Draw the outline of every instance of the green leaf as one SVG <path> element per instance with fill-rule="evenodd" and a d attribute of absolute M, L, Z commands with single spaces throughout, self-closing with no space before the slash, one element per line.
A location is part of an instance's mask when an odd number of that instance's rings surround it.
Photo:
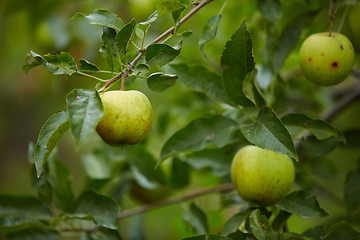
<path fill-rule="evenodd" d="M 320 208 L 320 207 L 315 195 L 302 191 L 297 191 L 290 194 L 286 197 L 276 204 L 277 207 L 287 212 L 292 213 L 305 218 L 319 218 L 323 217 L 328 216 L 324 209 Z"/>
<path fill-rule="evenodd" d="M 0 194 L 0 215 L 8 215 L 14 217 L 32 218 L 37 219 L 45 217 L 51 216 L 51 213 L 48 207 L 43 203 L 37 199 L 32 197 L 17 195 L 4 194 Z"/>
<path fill-rule="evenodd" d="M 121 18 L 118 18 L 116 14 L 105 9 L 97 9 L 93 11 L 93 13 L 86 16 L 84 14 L 80 13 L 76 13 L 72 18 L 72 19 L 81 18 L 85 18 L 90 22 L 88 23 L 98 25 L 114 29 L 117 31 L 120 31 L 124 24 Z"/>
<path fill-rule="evenodd" d="M 102 38 L 104 44 L 101 48 L 100 50 L 107 61 L 108 64 L 112 72 L 114 69 L 114 59 L 112 58 L 119 56 L 119 52 L 116 39 L 116 32 L 115 30 L 111 28 L 103 27 L 103 31 Z"/>
<path fill-rule="evenodd" d="M 255 64 L 253 55 L 252 50 L 252 41 L 249 33 L 247 29 L 245 21 L 243 21 L 239 29 L 232 35 L 231 40 L 227 42 L 222 54 L 221 59 L 221 66 L 225 69 L 222 75 L 223 83 L 226 92 L 230 99 L 234 101 L 235 103 L 246 106 L 252 106 L 253 104 L 245 95 L 243 91 L 243 82 L 246 76 L 249 72 L 253 71 Z"/>
<path fill-rule="evenodd" d="M 318 119 L 311 118 L 301 113 L 293 113 L 285 115 L 281 119 L 281 121 L 289 128 L 290 133 L 298 132 L 300 128 L 301 129 L 305 129 L 309 131 L 315 135 L 318 139 L 326 139 L 333 136 L 338 136 L 338 130 L 325 121 Z"/>
<path fill-rule="evenodd" d="M 66 98 L 67 105 L 67 109 L 71 122 L 71 126 L 72 134 L 74 138 L 75 142 L 77 148 L 83 144 L 86 141 L 90 134 L 94 132 L 98 122 L 103 115 L 103 109 L 102 105 L 101 100 L 97 91 L 93 91 L 80 89 L 75 89 L 69 93 Z"/>
<path fill-rule="evenodd" d="M 13 233 L 6 236 L 6 240 L 56 240 L 60 239 L 60 234 L 56 231 L 44 228 L 39 228 L 33 227 L 35 228 L 30 228 L 24 229 L 18 232 Z"/>
<path fill-rule="evenodd" d="M 25 63 L 26 64 L 22 65 L 21 69 L 26 73 L 31 69 L 42 64 L 44 60 L 43 57 L 36 53 L 32 51 L 31 51 L 26 55 L 25 59 Z"/>
<path fill-rule="evenodd" d="M 189 224 L 194 230 L 196 234 L 208 234 L 209 230 L 206 214 L 195 204 L 193 203 L 192 202 L 188 210 L 183 214 L 183 220 Z"/>
<path fill-rule="evenodd" d="M 251 234 L 247 234 L 242 232 L 238 230 L 235 231 L 237 232 L 234 232 L 228 235 L 229 238 L 233 240 L 248 240 L 253 238 L 253 235 L 249 236 Z"/>
<path fill-rule="evenodd" d="M 179 76 L 161 73 L 154 73 L 150 75 L 147 80 L 147 83 L 150 89 L 157 92 L 162 92 L 164 91 L 175 84 Z"/>
<path fill-rule="evenodd" d="M 85 173 L 86 171 L 87 176 L 93 179 L 107 179 L 111 177 L 111 169 L 112 165 L 111 164 L 111 160 L 107 158 L 104 154 L 95 152 L 96 153 L 90 154 L 90 153 L 83 156 L 82 161 L 84 167 Z"/>
<path fill-rule="evenodd" d="M 214 144 L 218 147 L 222 147 L 226 145 L 231 138 L 233 132 L 237 127 L 237 123 L 231 119 L 218 115 L 208 118 L 202 118 L 196 119 L 183 128 L 178 131 L 168 139 L 162 148 L 159 161 L 176 154 L 180 152 L 189 151 L 196 151 L 201 150 L 211 144 Z"/>
<path fill-rule="evenodd" d="M 119 206 L 115 200 L 107 196 L 98 194 L 92 191 L 86 191 L 80 195 L 76 202 L 76 213 L 87 214 L 91 214 L 93 218 L 95 224 L 101 226 L 112 229 L 117 229 L 117 217 L 120 211 Z"/>
<path fill-rule="evenodd" d="M 95 64 L 91 63 L 88 61 L 84 59 L 80 59 L 79 61 L 80 65 L 79 70 L 82 71 L 91 71 L 95 72 L 99 71 L 99 69 Z"/>
<path fill-rule="evenodd" d="M 103 228 L 99 228 L 101 229 L 91 233 L 86 233 L 86 235 L 83 239 L 82 237 L 81 240 L 123 240 L 123 239 L 118 231 L 111 229 Z"/>
<path fill-rule="evenodd" d="M 7 216 L 2 215 L 1 217 L 0 215 L 0 237 L 5 235 L 9 235 L 11 233 L 17 232 L 21 231 L 25 229 L 34 228 L 39 227 L 37 228 L 42 228 L 47 227 L 37 219 L 28 218 L 23 216 L 19 217 L 20 216 L 10 216 L 12 215 Z"/>
<path fill-rule="evenodd" d="M 331 152 L 338 146 L 341 141 L 341 138 L 337 137 L 330 137 L 327 139 L 321 140 L 317 139 L 314 135 L 309 135 L 311 136 L 307 136 L 304 140 L 303 137 L 300 141 L 302 146 L 308 151 L 318 156 L 325 156 L 329 154 Z"/>
<path fill-rule="evenodd" d="M 188 87 L 201 92 L 205 94 L 211 98 L 217 101 L 225 102 L 229 103 L 231 101 L 227 97 L 226 93 L 222 85 L 221 78 L 219 75 L 210 71 L 205 67 L 200 65 L 196 65 L 190 66 L 184 63 L 180 64 L 170 64 L 171 69 L 175 72 L 175 74 L 179 76 L 179 80 L 183 83 Z"/>
<path fill-rule="evenodd" d="M 231 240 L 231 238 L 222 236 L 214 235 L 197 235 L 199 236 L 194 236 L 182 239 L 185 240 Z"/>
<path fill-rule="evenodd" d="M 270 225 L 265 215 L 261 215 L 259 209 L 255 209 L 250 215 L 250 227 L 255 237 L 259 240 L 270 240 L 272 235 L 272 230 Z"/>
<path fill-rule="evenodd" d="M 321 239 L 328 240 L 334 240 L 353 239 L 360 239 L 360 233 L 356 231 L 351 227 L 349 223 L 343 222 L 341 222 L 334 225 L 329 228 L 325 237 Z"/>
<path fill-rule="evenodd" d="M 159 0 L 157 4 L 157 9 L 159 16 L 166 15 L 164 14 L 171 13 L 186 6 L 187 5 L 183 4 L 177 0 Z"/>
<path fill-rule="evenodd" d="M 274 23 L 276 23 L 279 18 L 281 17 L 281 4 L 279 0 L 258 0 L 258 8 L 261 14 L 265 17 L 270 21 Z"/>
<path fill-rule="evenodd" d="M 171 45 L 163 44 L 156 44 L 150 45 L 147 49 L 145 53 L 145 57 L 146 63 L 147 64 L 151 66 L 162 66 L 170 62 L 175 59 L 176 56 L 178 56 L 181 50 L 182 42 L 180 42 L 174 47 L 169 46 Z"/>
<path fill-rule="evenodd" d="M 125 25 L 116 36 L 117 46 L 118 49 L 121 54 L 125 54 L 128 52 L 129 46 L 131 43 L 135 28 L 136 28 L 136 24 L 137 24 L 135 19 L 132 19 L 131 22 Z"/>
<path fill-rule="evenodd" d="M 286 128 L 283 124 L 275 114 L 271 108 L 263 107 L 259 113 L 257 121 L 251 124 L 247 125 L 241 127 L 242 132 L 248 141 L 262 148 L 271 150 L 280 153 L 288 155 L 293 158 L 297 160 L 298 158 L 292 139 L 289 133 Z"/>
<path fill-rule="evenodd" d="M 273 56 L 270 61 L 272 62 L 272 65 L 275 73 L 278 72 L 283 65 L 285 61 L 288 56 L 296 46 L 301 34 L 301 25 L 299 21 L 295 21 L 295 22 L 286 27 L 282 32 L 280 38 L 276 39 L 274 52 Z"/>
<path fill-rule="evenodd" d="M 176 189 L 180 189 L 186 187 L 190 182 L 190 170 L 188 164 L 175 156 L 172 161 L 170 178 L 169 181 L 171 186 Z"/>
<path fill-rule="evenodd" d="M 166 181 L 165 180 L 165 176 L 163 171 L 161 167 L 159 166 L 156 167 L 157 162 L 153 155 L 147 151 L 141 146 L 134 146 L 128 149 L 126 153 L 127 158 L 130 164 L 131 169 L 134 175 L 135 180 L 141 185 L 146 188 L 152 188 L 160 185 L 164 185 Z"/>
<path fill-rule="evenodd" d="M 77 72 L 77 66 L 73 58 L 70 54 L 64 52 L 56 53 L 49 53 L 46 55 L 42 56 L 32 51 L 26 56 L 25 60 L 25 64 L 22 66 L 22 70 L 26 72 L 26 73 L 31 69 L 39 65 L 43 64 L 46 70 L 55 75 L 59 75 L 64 74 L 69 76 Z"/>
<path fill-rule="evenodd" d="M 239 227 L 245 220 L 248 215 L 248 213 L 246 212 L 239 212 L 231 217 L 231 218 L 227 220 L 221 232 L 221 235 L 225 235 L 226 236 L 235 231 L 236 231 Z"/>
<path fill-rule="evenodd" d="M 40 176 L 44 165 L 47 159 L 54 148 L 64 133 L 68 130 L 70 126 L 69 117 L 66 111 L 62 111 L 54 114 L 48 119 L 40 130 L 37 142 L 35 146 L 34 153 L 34 160 L 37 172 L 38 177 Z"/>
<path fill-rule="evenodd" d="M 49 182 L 52 188 L 52 200 L 55 206 L 66 212 L 72 212 L 74 209 L 74 195 L 71 186 L 72 181 L 69 169 L 63 163 L 59 161 L 55 158 L 49 158 L 48 162 L 49 174 Z"/>
<path fill-rule="evenodd" d="M 360 161 L 358 161 L 358 164 L 356 169 L 352 170 L 347 174 L 344 186 L 344 197 L 347 208 L 349 212 L 354 212 L 360 209 L 360 183 L 359 185 L 360 180 Z"/>
<path fill-rule="evenodd" d="M 204 48 L 207 44 L 208 43 L 214 39 L 215 39 L 217 31 L 218 25 L 219 24 L 222 17 L 222 15 L 220 14 L 210 18 L 202 30 L 202 34 L 200 38 L 199 43 L 200 50 L 204 57 L 207 58 L 206 54 L 204 52 Z"/>
<path fill-rule="evenodd" d="M 285 211 L 280 211 L 276 216 L 272 223 L 272 227 L 274 231 L 280 231 L 286 223 L 288 219 L 293 215 Z"/>
<path fill-rule="evenodd" d="M 37 190 L 37 194 L 39 199 L 43 202 L 49 204 L 52 202 L 52 188 L 48 180 L 47 175 L 47 171 L 45 171 L 45 174 L 41 174 L 38 178 L 35 165 L 33 165 L 31 169 L 30 174 L 31 181 L 33 188 Z M 54 151 L 50 154 L 49 158 L 51 158 L 54 153 Z M 44 169 L 47 170 L 46 166 Z"/>

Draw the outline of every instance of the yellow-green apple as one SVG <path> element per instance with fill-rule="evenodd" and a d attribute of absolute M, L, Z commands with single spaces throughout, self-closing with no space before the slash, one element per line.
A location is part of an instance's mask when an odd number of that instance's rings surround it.
<path fill-rule="evenodd" d="M 354 61 L 354 50 L 352 44 L 347 37 L 340 33 L 333 32 L 330 37 L 328 31 L 311 35 L 303 42 L 300 49 L 299 62 L 303 72 L 307 79 L 319 85 L 326 86 L 337 84 L 343 81 L 351 72 Z"/>
<path fill-rule="evenodd" d="M 250 202 L 263 206 L 271 205 L 286 196 L 291 189 L 295 178 L 295 172 L 293 163 L 290 157 L 286 155 L 277 153 L 270 150 L 266 150 L 256 146 L 249 145 L 238 150 L 233 159 L 231 167 L 231 175 L 232 181 L 242 198 Z"/>
<path fill-rule="evenodd" d="M 151 104 L 147 97 L 142 93 L 135 90 L 129 91 L 109 91 L 100 95 L 104 110 L 104 115 L 99 121 L 96 130 L 102 139 L 107 143 L 114 146 L 119 145 L 133 145 L 142 141 L 147 135 L 151 127 L 153 113 Z"/>

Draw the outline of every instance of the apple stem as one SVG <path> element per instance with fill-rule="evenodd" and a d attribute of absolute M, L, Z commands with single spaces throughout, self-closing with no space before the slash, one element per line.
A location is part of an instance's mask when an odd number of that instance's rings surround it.
<path fill-rule="evenodd" d="M 333 36 L 332 35 L 333 27 L 335 19 L 335 10 L 336 0 L 330 0 L 329 9 L 330 22 L 329 31 L 329 37 Z"/>
<path fill-rule="evenodd" d="M 125 90 L 124 89 L 124 86 L 125 80 L 127 76 L 127 74 L 122 74 L 121 87 L 121 91 Z"/>

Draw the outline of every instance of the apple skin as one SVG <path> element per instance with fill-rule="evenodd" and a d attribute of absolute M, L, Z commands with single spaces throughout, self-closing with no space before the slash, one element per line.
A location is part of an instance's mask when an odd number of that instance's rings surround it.
<path fill-rule="evenodd" d="M 291 158 L 286 155 L 281 154 L 252 145 L 248 145 L 240 149 L 234 156 L 231 167 L 231 179 L 242 198 L 252 203 L 262 206 L 272 205 L 285 196 L 286 196 L 291 189 L 295 178 L 295 170 Z"/>
<path fill-rule="evenodd" d="M 104 115 L 99 121 L 96 130 L 102 139 L 111 146 L 124 145 L 133 145 L 142 141 L 147 135 L 151 127 L 153 114 L 151 104 L 147 97 L 142 93 L 135 90 L 128 91 L 109 91 L 100 95 L 104 110 Z"/>
<path fill-rule="evenodd" d="M 307 79 L 314 83 L 324 86 L 328 86 L 337 84 L 343 81 L 351 72 L 354 61 L 354 49 L 351 43 L 347 37 L 339 33 L 333 32 L 330 37 L 328 31 L 311 35 L 303 42 L 300 49 L 299 62 L 303 72 Z"/>

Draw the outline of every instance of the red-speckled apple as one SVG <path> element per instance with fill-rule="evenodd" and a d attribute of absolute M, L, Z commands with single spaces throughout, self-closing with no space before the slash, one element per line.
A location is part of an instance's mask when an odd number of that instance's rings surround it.
<path fill-rule="evenodd" d="M 291 189 L 295 178 L 295 172 L 293 162 L 289 156 L 274 152 L 270 150 L 266 150 L 256 146 L 249 145 L 240 149 L 234 156 L 231 167 L 231 175 L 232 181 L 242 198 L 250 202 L 263 206 L 271 205 L 286 196 Z"/>
<path fill-rule="evenodd" d="M 147 136 L 152 124 L 152 117 L 153 115 L 151 103 L 145 95 L 138 91 L 132 90 L 130 91 L 109 91 L 104 93 L 100 96 L 104 110 L 104 114 L 97 126 L 96 130 L 102 139 L 107 143 L 114 146 L 119 145 L 133 145 L 139 143 Z"/>
<path fill-rule="evenodd" d="M 319 85 L 326 86 L 337 84 L 343 81 L 351 72 L 354 61 L 354 50 L 352 44 L 347 37 L 339 33 L 333 32 L 330 37 L 328 31 L 311 35 L 303 42 L 300 51 L 299 62 L 303 72 L 307 79 Z"/>

